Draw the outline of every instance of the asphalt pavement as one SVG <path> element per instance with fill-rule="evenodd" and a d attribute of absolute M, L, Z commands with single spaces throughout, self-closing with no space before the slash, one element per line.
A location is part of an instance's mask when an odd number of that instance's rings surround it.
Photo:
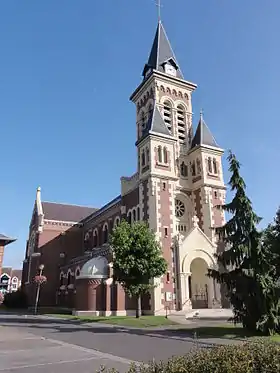
<path fill-rule="evenodd" d="M 0 372 L 37 373 L 70 373 L 78 371 L 82 373 L 99 371 L 100 366 L 117 369 L 121 372 L 126 372 L 131 362 L 138 364 L 142 362 L 146 363 L 154 359 L 159 360 L 167 360 L 170 356 L 187 354 L 192 348 L 207 347 L 217 343 L 228 344 L 229 340 L 217 339 L 195 339 L 184 330 L 180 331 L 171 329 L 156 328 L 147 330 L 93 323 L 85 324 L 73 321 L 67 321 L 40 316 L 0 314 Z"/>

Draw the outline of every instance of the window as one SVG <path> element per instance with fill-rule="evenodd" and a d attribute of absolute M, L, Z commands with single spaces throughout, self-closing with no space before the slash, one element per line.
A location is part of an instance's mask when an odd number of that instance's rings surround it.
<path fill-rule="evenodd" d="M 60 286 L 64 285 L 63 284 L 64 276 L 62 272 L 60 275 Z"/>
<path fill-rule="evenodd" d="M 114 226 L 118 226 L 120 223 L 120 218 L 118 217 L 116 217 L 114 222 Z"/>
<path fill-rule="evenodd" d="M 196 162 L 197 169 L 197 173 L 200 174 L 201 172 L 201 163 L 199 159 L 197 159 Z"/>
<path fill-rule="evenodd" d="M 166 164 L 168 164 L 168 152 L 166 147 L 164 147 L 163 152 L 163 162 Z"/>
<path fill-rule="evenodd" d="M 137 220 L 140 221 L 140 207 L 137 207 Z"/>
<path fill-rule="evenodd" d="M 142 129 L 145 129 L 145 115 L 143 111 L 141 114 L 141 123 Z"/>
<path fill-rule="evenodd" d="M 195 162 L 194 161 L 191 165 L 192 175 L 193 176 L 197 175 L 196 174 Z"/>
<path fill-rule="evenodd" d="M 212 161 L 210 157 L 208 159 L 208 172 L 211 173 L 212 173 Z"/>
<path fill-rule="evenodd" d="M 167 127 L 171 134 L 172 132 L 172 110 L 171 105 L 169 101 L 165 101 L 164 104 L 163 113 L 164 121 Z"/>
<path fill-rule="evenodd" d="M 217 162 L 215 158 L 213 158 L 213 170 L 214 174 L 217 174 L 218 173 L 217 166 Z"/>
<path fill-rule="evenodd" d="M 137 210 L 133 209 L 133 222 L 136 222 L 136 211 Z"/>
<path fill-rule="evenodd" d="M 68 287 L 71 283 L 71 272 L 68 272 L 67 281 L 67 285 Z"/>
<path fill-rule="evenodd" d="M 144 150 L 142 150 L 141 159 L 141 163 L 142 167 L 145 166 L 145 162 L 146 164 L 145 159 L 145 154 Z"/>
<path fill-rule="evenodd" d="M 188 177 L 188 168 L 187 166 L 183 161 L 180 166 L 180 173 L 182 177 Z"/>
<path fill-rule="evenodd" d="M 165 191 L 166 189 L 166 182 L 163 182 L 162 185 L 162 190 Z"/>
<path fill-rule="evenodd" d="M 217 191 L 214 191 L 214 198 L 217 199 L 218 198 L 218 194 Z"/>
<path fill-rule="evenodd" d="M 170 272 L 167 272 L 166 277 L 166 282 L 169 283 L 170 281 Z"/>
<path fill-rule="evenodd" d="M 97 247 L 98 245 L 98 233 L 96 229 L 93 234 L 93 247 Z"/>
<path fill-rule="evenodd" d="M 180 104 L 177 108 L 177 117 L 178 135 L 179 140 L 182 144 L 185 140 L 186 136 L 186 115 L 184 107 L 181 105 Z"/>
<path fill-rule="evenodd" d="M 162 163 L 162 147 L 160 146 L 159 145 L 157 150 L 158 154 L 158 162 L 161 163 Z"/>
<path fill-rule="evenodd" d="M 106 224 L 104 224 L 103 229 L 103 242 L 106 243 L 108 242 L 108 225 Z"/>
<path fill-rule="evenodd" d="M 131 217 L 131 212 L 129 212 L 127 217 L 128 219 L 128 223 L 131 224 L 132 216 Z"/>
<path fill-rule="evenodd" d="M 149 163 L 150 159 L 149 149 L 147 147 L 146 150 L 146 157 L 147 165 Z"/>
<path fill-rule="evenodd" d="M 183 202 L 181 200 L 177 199 L 175 201 L 175 214 L 177 218 L 181 218 L 185 213 L 185 206 Z"/>
<path fill-rule="evenodd" d="M 165 237 L 168 237 L 168 228 L 166 227 L 165 226 L 164 231 Z"/>
<path fill-rule="evenodd" d="M 153 107 L 153 106 L 154 105 L 150 104 L 148 109 L 149 117 L 152 115 Z"/>
<path fill-rule="evenodd" d="M 75 276 L 76 278 L 80 276 L 80 270 L 81 269 L 77 268 L 75 274 Z"/>

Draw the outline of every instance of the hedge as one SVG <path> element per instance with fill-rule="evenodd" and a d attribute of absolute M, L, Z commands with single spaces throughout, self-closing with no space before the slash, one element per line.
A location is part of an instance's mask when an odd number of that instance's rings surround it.
<path fill-rule="evenodd" d="M 258 340 L 253 342 L 247 342 L 237 345 L 230 345 L 214 347 L 202 349 L 197 348 L 186 355 L 181 357 L 173 357 L 166 362 L 152 363 L 147 366 L 138 366 L 132 365 L 129 370 L 128 373 L 213 373 L 275 373 L 280 373 L 280 344 Z M 115 370 L 108 370 L 107 373 L 118 372 Z"/>

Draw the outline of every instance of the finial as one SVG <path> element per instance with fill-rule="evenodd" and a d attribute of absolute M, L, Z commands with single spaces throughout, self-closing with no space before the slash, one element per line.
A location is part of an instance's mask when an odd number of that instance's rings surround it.
<path fill-rule="evenodd" d="M 161 19 L 161 9 L 162 5 L 161 4 L 161 0 L 156 0 L 156 5 L 158 9 L 158 20 L 160 23 Z"/>
<path fill-rule="evenodd" d="M 41 189 L 39 186 L 37 189 L 36 196 L 36 200 L 39 201 L 41 200 Z"/>
<path fill-rule="evenodd" d="M 200 119 L 203 120 L 203 110 L 201 107 L 200 112 Z"/>
<path fill-rule="evenodd" d="M 41 191 L 41 187 L 39 186 L 38 185 L 37 192 L 40 192 Z"/>
<path fill-rule="evenodd" d="M 192 219 L 193 225 L 193 227 L 198 227 L 199 219 L 195 214 Z"/>

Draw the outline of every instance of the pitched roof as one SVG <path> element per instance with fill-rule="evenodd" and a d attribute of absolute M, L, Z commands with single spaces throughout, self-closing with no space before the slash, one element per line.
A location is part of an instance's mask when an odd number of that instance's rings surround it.
<path fill-rule="evenodd" d="M 45 219 L 50 220 L 62 221 L 71 222 L 79 222 L 97 210 L 96 208 L 88 207 L 84 206 L 64 204 L 51 202 L 42 202 L 43 213 Z"/>
<path fill-rule="evenodd" d="M 13 238 L 11 238 L 2 234 L 0 234 L 0 243 L 4 244 L 5 246 L 15 241 L 17 240 Z"/>
<path fill-rule="evenodd" d="M 150 115 L 145 129 L 142 134 L 142 136 L 139 140 L 138 142 L 139 142 L 144 139 L 147 135 L 151 133 L 155 134 L 171 136 L 171 134 L 167 127 L 161 114 L 156 104 L 155 103 L 152 111 Z"/>
<path fill-rule="evenodd" d="M 181 71 L 170 43 L 167 36 L 166 32 L 163 26 L 161 21 L 159 21 L 152 47 L 147 64 L 145 66 L 143 72 L 143 77 L 150 68 L 164 73 L 164 65 L 166 62 L 170 62 L 176 66 L 177 70 L 177 77 L 183 80 L 183 75 Z"/>
<path fill-rule="evenodd" d="M 200 119 L 194 136 L 192 141 L 191 148 L 193 148 L 200 145 L 204 145 L 219 148 L 219 147 L 215 139 L 210 130 L 204 121 L 202 113 L 200 115 Z"/>
<path fill-rule="evenodd" d="M 11 267 L 2 267 L 2 271 L 1 275 L 5 274 L 4 273 L 8 275 L 8 276 L 12 278 L 13 277 L 17 277 L 21 282 L 22 276 L 22 270 L 18 269 L 14 269 Z"/>

